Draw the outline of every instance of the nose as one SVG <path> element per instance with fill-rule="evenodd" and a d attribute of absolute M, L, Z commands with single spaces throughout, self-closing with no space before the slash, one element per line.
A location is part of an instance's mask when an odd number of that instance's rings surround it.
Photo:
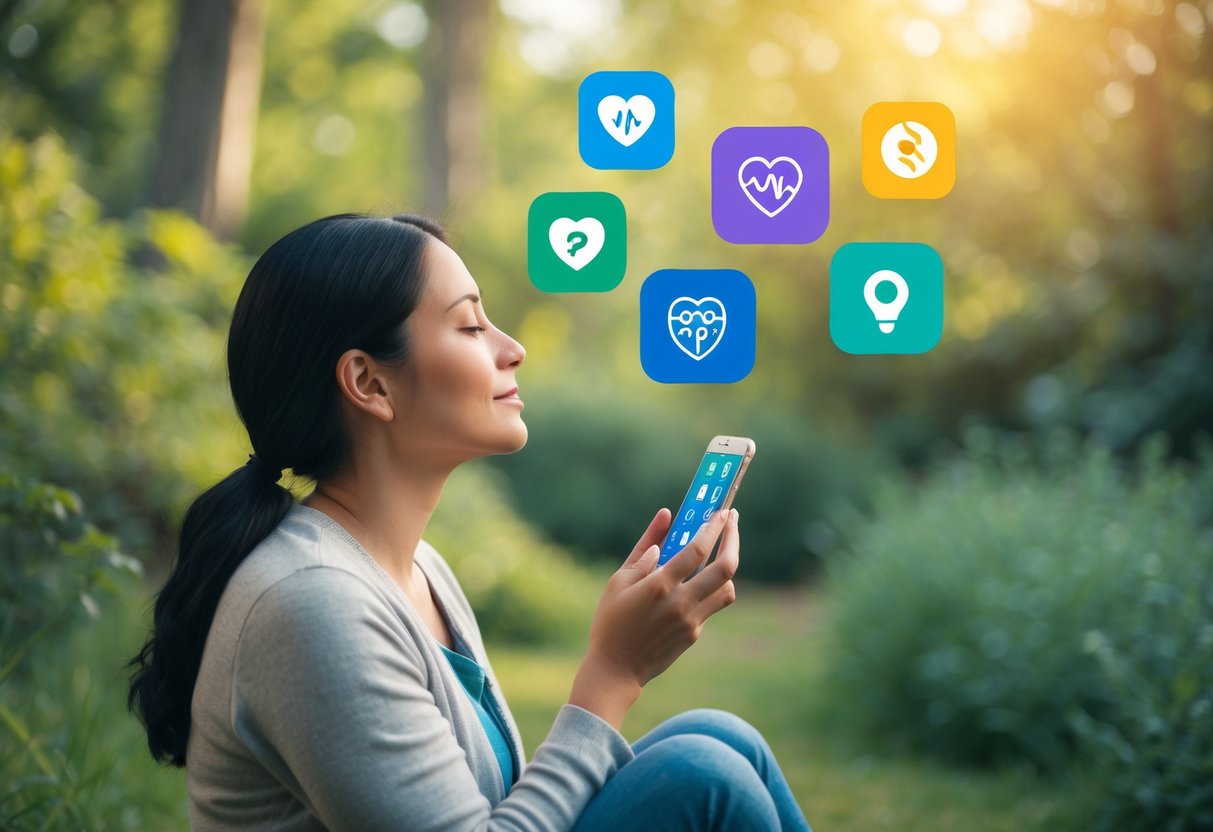
<path fill-rule="evenodd" d="M 503 331 L 499 330 L 505 341 L 499 355 L 504 359 L 506 366 L 514 366 L 520 364 L 525 359 L 526 352 L 522 344 Z"/>

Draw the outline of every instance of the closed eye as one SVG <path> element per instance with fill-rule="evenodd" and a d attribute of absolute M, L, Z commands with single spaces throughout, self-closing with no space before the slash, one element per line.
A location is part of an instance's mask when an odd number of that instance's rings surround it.
<path fill-rule="evenodd" d="M 465 327 L 461 328 L 461 331 L 466 331 L 483 332 L 487 331 L 486 328 L 479 326 L 475 326 L 473 327 Z"/>

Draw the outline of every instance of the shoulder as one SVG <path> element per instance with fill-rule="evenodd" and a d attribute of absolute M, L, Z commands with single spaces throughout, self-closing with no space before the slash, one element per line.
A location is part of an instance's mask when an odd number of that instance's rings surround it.
<path fill-rule="evenodd" d="M 421 675 L 418 669 L 424 662 L 414 636 L 378 591 L 361 576 L 338 566 L 316 565 L 300 568 L 265 588 L 251 605 L 237 640 L 237 676 L 262 675 L 269 669 L 280 673 L 286 663 L 324 673 L 390 666 L 393 670 L 413 676 Z"/>

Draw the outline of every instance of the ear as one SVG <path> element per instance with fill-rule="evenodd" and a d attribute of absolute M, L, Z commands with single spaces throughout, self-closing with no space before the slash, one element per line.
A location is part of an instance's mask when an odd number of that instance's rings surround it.
<path fill-rule="evenodd" d="M 379 363 L 362 350 L 352 348 L 341 355 L 336 366 L 336 380 L 344 398 L 355 408 L 385 422 L 391 421 L 394 416 L 394 408 L 390 397 L 387 377 Z"/>

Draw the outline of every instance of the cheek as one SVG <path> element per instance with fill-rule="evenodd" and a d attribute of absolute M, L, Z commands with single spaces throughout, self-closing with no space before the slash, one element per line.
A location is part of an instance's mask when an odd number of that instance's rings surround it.
<path fill-rule="evenodd" d="M 420 403 L 428 408 L 450 415 L 463 411 L 479 408 L 493 397 L 494 368 L 482 345 L 465 333 L 460 333 L 468 342 L 463 344 L 446 339 L 427 354 L 417 356 L 425 368 L 420 392 L 429 398 L 429 403 Z"/>

